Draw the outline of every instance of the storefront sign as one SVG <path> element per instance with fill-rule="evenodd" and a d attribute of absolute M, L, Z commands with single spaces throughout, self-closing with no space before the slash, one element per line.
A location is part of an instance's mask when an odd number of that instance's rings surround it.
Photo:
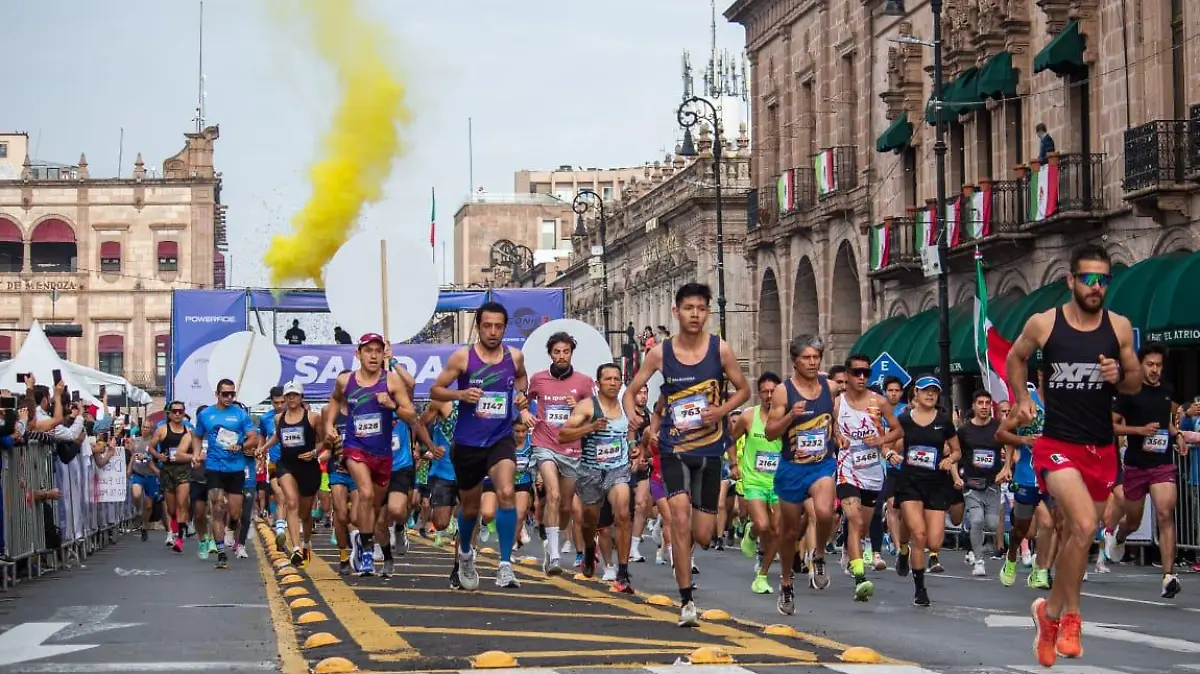
<path fill-rule="evenodd" d="M 1177 329 L 1152 332 L 1146 334 L 1146 341 L 1152 341 L 1174 346 L 1183 345 L 1194 345 L 1200 343 L 1200 329 Z"/>
<path fill-rule="evenodd" d="M 80 290 L 79 286 L 75 280 L 2 280 L 0 284 L 0 288 L 5 292 L 14 292 L 18 293 L 31 292 L 50 292 L 54 291 L 65 292 L 76 292 Z"/>

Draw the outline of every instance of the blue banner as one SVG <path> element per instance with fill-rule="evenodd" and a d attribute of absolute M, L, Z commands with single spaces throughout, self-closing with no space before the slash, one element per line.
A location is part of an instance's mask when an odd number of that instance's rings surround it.
<path fill-rule="evenodd" d="M 499 289 L 492 290 L 492 300 L 500 303 L 508 310 L 509 322 L 503 342 L 512 346 L 522 346 L 529 335 L 541 325 L 550 321 L 563 318 L 565 313 L 565 288 L 517 288 Z"/>
<path fill-rule="evenodd" d="M 348 345 L 288 346 L 282 345 L 278 347 L 282 363 L 280 386 L 294 380 L 304 386 L 305 398 L 327 400 L 331 394 L 338 374 L 343 370 L 356 368 L 356 347 Z M 430 389 L 449 357 L 460 346 L 439 344 L 428 345 L 406 344 L 394 344 L 393 354 L 415 379 L 415 398 L 428 399 Z"/>
<path fill-rule="evenodd" d="M 323 313 L 329 311 L 324 292 L 319 289 L 296 289 L 276 292 L 268 290 L 249 290 L 249 306 L 251 310 L 291 313 Z M 451 291 L 443 290 L 439 292 L 437 312 L 471 311 L 476 309 L 488 299 L 488 290 Z"/>
<path fill-rule="evenodd" d="M 176 377 L 187 361 L 202 347 L 234 333 L 247 330 L 247 293 L 243 290 L 175 290 L 172 297 L 171 362 L 171 375 L 168 379 L 168 398 L 173 397 Z"/>

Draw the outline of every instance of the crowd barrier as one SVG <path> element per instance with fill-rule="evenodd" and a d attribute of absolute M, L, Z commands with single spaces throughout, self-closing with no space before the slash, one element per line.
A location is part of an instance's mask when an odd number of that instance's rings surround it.
<path fill-rule="evenodd" d="M 96 503 L 98 470 L 91 456 L 82 451 L 69 463 L 63 464 L 50 446 L 34 442 L 9 449 L 0 448 L 0 495 L 3 550 L 0 559 L 0 588 L 7 588 L 22 579 L 34 578 L 51 571 L 76 567 L 90 555 L 114 542 L 117 534 L 130 528 L 134 518 L 134 509 L 127 489 L 125 501 L 121 503 Z M 57 489 L 57 498 L 39 498 L 39 494 Z"/>
<path fill-rule="evenodd" d="M 1187 456 L 1174 455 L 1177 472 L 1178 497 L 1175 515 L 1176 543 L 1178 551 L 1191 551 L 1195 556 L 1196 561 L 1200 561 L 1200 446 L 1193 446 Z M 1159 530 L 1150 497 L 1146 496 L 1145 515 L 1151 523 L 1152 533 L 1151 538 L 1141 541 L 1128 541 L 1130 546 L 1159 546 Z"/>

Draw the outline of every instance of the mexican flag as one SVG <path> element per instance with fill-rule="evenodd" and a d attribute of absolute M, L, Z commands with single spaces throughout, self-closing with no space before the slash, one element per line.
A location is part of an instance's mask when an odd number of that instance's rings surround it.
<path fill-rule="evenodd" d="M 937 246 L 937 221 L 935 211 L 929 208 L 920 210 L 916 212 L 916 229 L 914 239 L 914 252 L 919 255 L 926 247 Z"/>
<path fill-rule="evenodd" d="M 992 191 L 990 186 L 977 189 L 972 195 L 972 216 L 969 224 L 970 236 L 972 240 L 977 240 L 990 235 L 990 227 L 992 215 Z"/>
<path fill-rule="evenodd" d="M 431 187 L 431 217 L 429 238 L 431 249 L 435 249 L 436 225 L 436 199 L 435 188 Z"/>
<path fill-rule="evenodd" d="M 975 301 L 974 333 L 975 339 L 975 351 L 985 389 L 992 395 L 994 401 L 998 403 L 1013 399 L 1010 389 L 1004 378 L 1007 357 L 1012 344 L 1003 338 L 988 317 L 988 304 L 982 256 L 977 249 L 975 256 L 977 275 L 977 287 Z"/>
<path fill-rule="evenodd" d="M 948 246 L 952 248 L 961 244 L 961 226 L 963 199 L 960 195 L 947 200 L 945 208 L 944 220 L 948 228 Z"/>
<path fill-rule="evenodd" d="M 1040 221 L 1055 214 L 1057 210 L 1058 192 L 1058 168 L 1055 164 L 1049 162 L 1041 166 L 1037 174 L 1031 174 L 1030 185 L 1030 192 L 1031 220 Z"/>
<path fill-rule="evenodd" d="M 869 240 L 870 248 L 870 260 L 869 264 L 872 271 L 878 270 L 888 266 L 889 262 L 890 248 L 889 237 L 890 229 L 886 223 L 871 227 Z"/>
<path fill-rule="evenodd" d="M 820 152 L 814 156 L 813 164 L 817 187 L 818 196 L 824 196 L 836 190 L 837 188 L 834 173 L 833 151 L 827 149 Z"/>
<path fill-rule="evenodd" d="M 794 209 L 794 200 L 795 196 L 794 183 L 794 172 L 791 170 L 787 170 L 777 178 L 777 199 L 778 209 L 780 214 L 788 213 Z"/>

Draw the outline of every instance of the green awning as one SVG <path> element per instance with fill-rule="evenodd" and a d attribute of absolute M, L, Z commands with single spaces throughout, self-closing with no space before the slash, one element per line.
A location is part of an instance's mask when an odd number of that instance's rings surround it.
<path fill-rule="evenodd" d="M 1002 51 L 989 59 L 980 69 L 977 81 L 976 90 L 981 99 L 988 98 L 998 99 L 1013 98 L 1017 96 L 1018 73 L 1013 66 L 1012 54 L 1007 51 Z"/>
<path fill-rule="evenodd" d="M 898 329 L 892 333 L 881 347 L 881 350 L 888 352 L 893 358 L 897 362 L 907 369 L 910 361 L 910 357 L 919 335 L 926 332 L 931 328 L 936 330 L 938 320 L 936 307 L 913 315 Z"/>
<path fill-rule="evenodd" d="M 954 99 L 956 82 L 952 81 L 943 84 L 942 90 L 943 110 L 943 119 L 947 122 L 952 121 L 954 114 L 947 104 Z M 931 92 L 931 96 L 926 105 L 924 118 L 926 123 L 931 126 L 936 125 L 936 111 L 933 101 L 933 96 Z"/>
<path fill-rule="evenodd" d="M 1066 286 L 1065 279 L 1060 279 L 1034 290 L 1019 301 L 1011 308 L 1007 316 L 1002 318 L 1000 323 L 995 325 L 1001 335 L 1010 342 L 1014 340 L 1024 327 L 1029 317 L 1056 305 L 1065 303 L 1069 292 Z"/>
<path fill-rule="evenodd" d="M 934 318 L 926 329 L 916 335 L 913 345 L 906 359 L 900 362 L 911 374 L 933 372 L 939 367 L 940 361 L 940 324 L 939 309 L 933 308 Z M 949 330 L 951 338 L 951 353 L 953 353 L 955 335 L 970 334 L 973 328 L 974 302 L 951 307 L 949 313 Z"/>
<path fill-rule="evenodd" d="M 1163 342 L 1169 345 L 1192 345 L 1200 343 L 1200 311 L 1197 311 L 1194 294 L 1200 286 L 1200 252 L 1182 256 L 1170 264 L 1162 266 L 1150 306 L 1145 326 L 1146 330 L 1143 339 Z"/>
<path fill-rule="evenodd" d="M 980 71 L 978 67 L 970 67 L 962 72 L 953 84 L 951 94 L 946 97 L 948 102 L 948 111 L 957 115 L 962 115 L 985 107 L 981 97 L 978 92 L 978 82 Z"/>
<path fill-rule="evenodd" d="M 951 371 L 955 374 L 978 374 L 979 368 L 975 353 L 974 315 L 972 305 L 972 313 L 968 320 L 956 325 L 952 321 L 951 348 Z M 988 308 L 989 319 L 995 325 L 1008 316 L 1015 306 L 1026 297 L 1016 292 L 1010 292 L 998 297 L 989 299 Z"/>
<path fill-rule="evenodd" d="M 877 139 L 876 146 L 877 152 L 883 153 L 901 150 L 908 146 L 913 134 L 913 125 L 909 122 L 907 112 L 902 112 Z"/>
<path fill-rule="evenodd" d="M 1164 275 L 1172 269 L 1174 265 L 1181 263 L 1189 254 L 1181 251 L 1167 255 L 1151 257 L 1137 263 L 1120 274 L 1114 268 L 1114 280 L 1106 292 L 1105 307 L 1128 318 L 1134 327 L 1145 329 L 1152 300 L 1158 293 Z"/>
<path fill-rule="evenodd" d="M 1077 20 L 1072 20 L 1043 48 L 1035 56 L 1033 62 L 1033 73 L 1038 73 L 1049 70 L 1061 76 L 1076 74 L 1086 74 L 1087 68 L 1084 58 L 1085 40 Z"/>
<path fill-rule="evenodd" d="M 880 347 L 889 335 L 901 327 L 909 318 L 905 316 L 893 316 L 874 325 L 861 335 L 851 348 L 849 353 L 866 355 L 873 361 L 881 351 Z"/>

